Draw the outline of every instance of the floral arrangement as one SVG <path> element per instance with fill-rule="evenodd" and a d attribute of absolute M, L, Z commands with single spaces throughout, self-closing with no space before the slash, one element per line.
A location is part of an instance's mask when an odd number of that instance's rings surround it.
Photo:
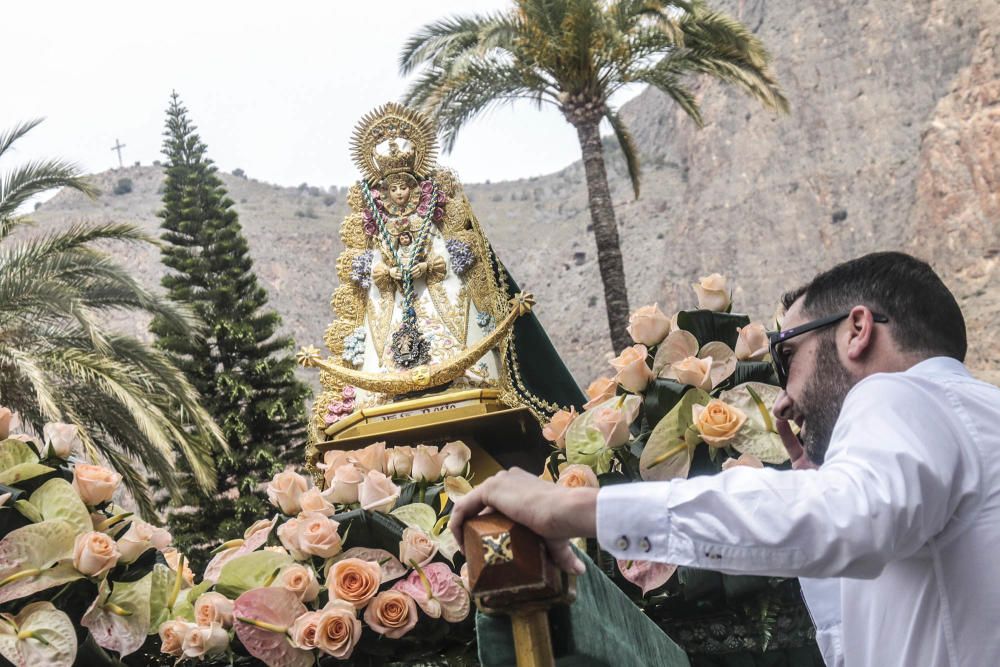
<path fill-rule="evenodd" d="M 640 308 L 630 316 L 628 331 L 635 344 L 609 360 L 614 375 L 596 379 L 588 388 L 584 412 L 559 411 L 543 429 L 544 436 L 555 445 L 543 476 L 565 486 L 597 486 L 643 480 L 667 480 L 697 474 L 713 474 L 734 466 L 786 466 L 787 455 L 770 413 L 780 391 L 770 361 L 765 325 L 732 312 L 731 293 L 724 277 L 714 273 L 693 285 L 699 308 L 667 316 L 654 304 Z M 664 619 L 689 601 L 682 614 L 696 614 L 695 608 L 707 598 L 736 597 L 737 592 L 776 591 L 783 580 L 760 577 L 733 577 L 722 584 L 723 576 L 656 562 L 616 561 L 592 543 L 589 550 L 596 561 L 638 603 L 656 618 L 659 607 Z M 754 646 L 766 649 L 774 619 L 769 597 L 763 594 L 752 617 L 758 621 L 762 639 Z M 700 595 L 712 587 L 712 595 Z"/>
<path fill-rule="evenodd" d="M 112 503 L 122 477 L 106 468 L 85 463 L 70 455 L 81 446 L 75 426 L 63 424 L 46 425 L 43 439 L 7 433 L 10 412 L 0 408 L 0 656 L 16 665 L 175 664 L 181 662 L 216 664 L 314 665 L 319 662 L 375 664 L 449 652 L 455 656 L 467 654 L 473 642 L 468 587 L 459 569 L 462 558 L 446 524 L 451 500 L 468 491 L 470 449 L 464 444 L 389 448 L 380 442 L 354 452 L 327 452 L 323 465 L 325 491 L 291 469 L 277 474 L 266 487 L 277 514 L 251 524 L 242 537 L 222 543 L 197 583 L 183 556 L 170 547 L 171 536 Z"/>

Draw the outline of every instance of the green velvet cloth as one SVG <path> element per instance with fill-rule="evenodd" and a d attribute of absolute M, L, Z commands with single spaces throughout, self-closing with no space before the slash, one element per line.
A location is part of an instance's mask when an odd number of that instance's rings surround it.
<path fill-rule="evenodd" d="M 690 667 L 690 662 L 684 652 L 675 644 L 588 558 L 578 553 L 587 565 L 587 572 L 577 579 L 577 600 L 571 605 L 554 608 L 548 613 L 555 657 L 558 665 L 622 667 Z M 512 667 L 516 662 L 510 620 L 504 616 L 489 616 L 479 613 L 476 622 L 480 662 L 485 667 Z"/>

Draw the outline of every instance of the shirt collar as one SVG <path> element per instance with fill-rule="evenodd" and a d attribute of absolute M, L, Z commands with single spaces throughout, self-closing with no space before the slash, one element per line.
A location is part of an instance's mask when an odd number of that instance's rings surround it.
<path fill-rule="evenodd" d="M 916 364 L 905 371 L 905 373 L 910 374 L 933 377 L 944 373 L 971 376 L 971 374 L 963 363 L 952 357 L 939 356 L 926 359 Z"/>

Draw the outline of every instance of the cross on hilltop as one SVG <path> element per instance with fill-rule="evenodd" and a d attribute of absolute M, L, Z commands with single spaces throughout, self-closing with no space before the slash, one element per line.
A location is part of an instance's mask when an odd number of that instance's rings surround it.
<path fill-rule="evenodd" d="M 111 148 L 112 151 L 117 151 L 119 160 L 119 167 L 123 169 L 123 164 L 121 152 L 121 149 L 125 147 L 125 144 L 121 144 L 119 140 L 116 137 L 116 145 Z"/>

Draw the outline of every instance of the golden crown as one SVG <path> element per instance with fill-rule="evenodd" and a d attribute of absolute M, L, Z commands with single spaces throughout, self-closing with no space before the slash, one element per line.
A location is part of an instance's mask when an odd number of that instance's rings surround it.
<path fill-rule="evenodd" d="M 352 158 L 371 186 L 392 174 L 409 173 L 418 179 L 428 176 L 433 167 L 436 153 L 436 135 L 434 125 L 426 115 L 391 101 L 372 111 L 362 118 L 355 129 L 351 144 Z M 400 146 L 399 139 L 405 140 L 409 145 Z"/>

